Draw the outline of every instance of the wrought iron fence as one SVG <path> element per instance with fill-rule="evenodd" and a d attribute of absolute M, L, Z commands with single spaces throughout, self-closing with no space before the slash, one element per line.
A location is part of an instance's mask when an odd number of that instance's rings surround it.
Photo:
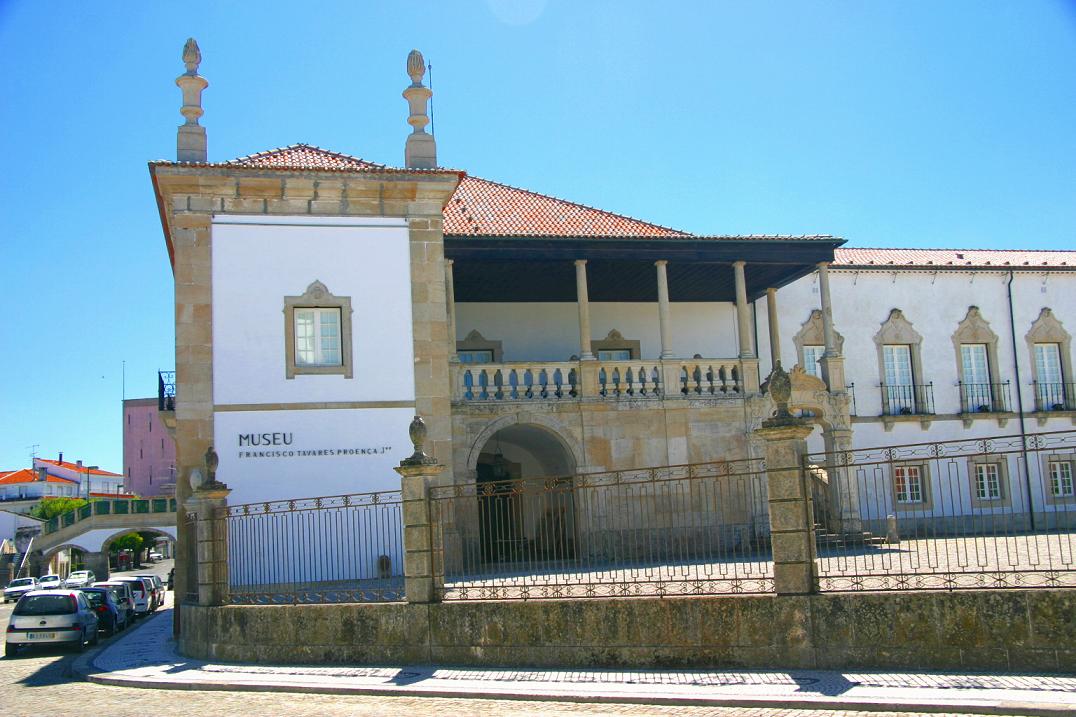
<path fill-rule="evenodd" d="M 1009 381 L 998 383 L 973 383 L 957 382 L 960 390 L 961 412 L 966 414 L 975 413 L 1006 412 L 1010 410 L 1009 391 Z"/>
<path fill-rule="evenodd" d="M 231 601 L 241 604 L 270 604 L 395 601 L 404 599 L 401 495 L 398 490 L 228 506 L 226 520 Z"/>
<path fill-rule="evenodd" d="M 815 501 L 820 588 L 824 590 L 944 589 L 1018 587 L 1076 587 L 1076 495 L 1072 486 L 1076 467 L 1076 431 L 1046 433 L 898 446 L 808 455 L 807 466 L 825 467 L 825 496 Z"/>
<path fill-rule="evenodd" d="M 723 593 L 762 593 L 774 591 L 763 468 L 759 460 L 700 464 L 577 475 L 571 477 L 487 481 L 430 488 L 430 503 L 435 581 L 444 600 L 565 598 L 692 595 Z"/>
<path fill-rule="evenodd" d="M 883 415 L 930 415 L 934 413 L 933 387 L 932 382 L 927 384 L 889 385 L 884 383 L 880 384 L 883 410 Z"/>
<path fill-rule="evenodd" d="M 1076 384 L 1055 382 L 1033 382 L 1033 386 L 1037 411 L 1041 412 L 1069 410 L 1076 410 Z"/>
<path fill-rule="evenodd" d="M 175 371 L 158 371 L 158 411 L 175 411 L 176 382 Z"/>

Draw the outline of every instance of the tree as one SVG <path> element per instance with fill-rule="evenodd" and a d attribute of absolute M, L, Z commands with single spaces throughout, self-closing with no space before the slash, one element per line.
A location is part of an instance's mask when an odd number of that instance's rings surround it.
<path fill-rule="evenodd" d="M 118 552 L 126 550 L 131 551 L 133 555 L 137 556 L 141 549 L 144 541 L 141 535 L 137 532 L 132 532 L 124 534 L 114 539 L 111 543 L 109 548 L 110 552 Z"/>
<path fill-rule="evenodd" d="M 37 518 L 43 520 L 50 520 L 59 515 L 76 510 L 87 504 L 87 500 L 79 498 L 57 497 L 43 499 L 31 509 L 30 513 L 31 517 Z"/>

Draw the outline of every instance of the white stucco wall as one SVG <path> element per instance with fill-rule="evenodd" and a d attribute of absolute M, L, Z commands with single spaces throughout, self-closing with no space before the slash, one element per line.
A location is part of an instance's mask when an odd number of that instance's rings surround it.
<path fill-rule="evenodd" d="M 477 329 L 487 340 L 501 340 L 505 361 L 563 361 L 580 353 L 578 311 L 576 303 L 521 303 L 457 303 L 457 338 L 461 340 L 471 331 Z M 671 307 L 671 326 L 670 335 L 673 351 L 677 357 L 689 358 L 696 354 L 709 358 L 735 357 L 739 351 L 734 304 L 729 303 L 672 302 Z M 640 341 L 641 358 L 657 358 L 661 352 L 657 303 L 634 302 L 618 303 L 592 302 L 590 306 L 591 340 L 603 339 L 615 328 L 627 339 Z"/>
<path fill-rule="evenodd" d="M 213 224 L 213 378 L 215 413 L 215 443 L 220 459 L 219 475 L 232 489 L 231 504 L 371 491 L 399 487 L 399 478 L 391 469 L 411 452 L 406 433 L 414 408 L 378 404 L 414 402 L 414 388 L 409 235 L 404 219 L 273 217 L 267 226 L 265 217 L 219 217 Z M 284 297 L 302 295 L 313 281 L 320 280 L 335 297 L 351 297 L 353 375 L 301 375 L 286 379 Z M 228 410 L 237 406 L 264 406 L 266 410 Z M 345 408 L 316 408 L 326 402 Z"/>

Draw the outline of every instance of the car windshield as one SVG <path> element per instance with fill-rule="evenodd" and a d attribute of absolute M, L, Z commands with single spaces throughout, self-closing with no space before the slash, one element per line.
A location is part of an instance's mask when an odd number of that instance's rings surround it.
<path fill-rule="evenodd" d="M 76 612 L 77 602 L 71 595 L 30 595 L 20 600 L 12 613 L 16 615 L 49 615 L 72 614 Z"/>
<path fill-rule="evenodd" d="M 20 578 L 22 579 L 17 579 L 11 582 L 8 587 L 21 587 L 35 584 L 33 578 Z"/>
<path fill-rule="evenodd" d="M 59 576 L 53 575 L 49 575 L 41 578 L 39 581 L 43 583 L 48 582 L 55 582 L 60 580 Z"/>

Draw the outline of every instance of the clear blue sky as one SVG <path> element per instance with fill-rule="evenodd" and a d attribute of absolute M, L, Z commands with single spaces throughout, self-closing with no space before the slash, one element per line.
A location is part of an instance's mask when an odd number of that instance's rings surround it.
<path fill-rule="evenodd" d="M 0 370 L 0 470 L 25 467 L 33 443 L 46 458 L 57 453 L 121 471 L 121 364 L 125 360 L 127 397 L 156 395 L 156 370 L 174 365 L 172 279 L 145 162 L 174 158 L 182 45 L 192 35 L 201 43 L 210 159 L 218 161 L 301 141 L 391 164 L 401 164 L 406 133 L 405 57 L 416 46 L 433 64 L 435 127 L 441 163 L 477 175 L 699 233 L 832 233 L 857 246 L 1076 248 L 1076 4 L 1066 0 L 845 2 L 461 2 L 48 2 L 0 0 L 0 53 L 6 77 L 0 96 L 0 286 L 15 310 L 4 312 Z"/>

